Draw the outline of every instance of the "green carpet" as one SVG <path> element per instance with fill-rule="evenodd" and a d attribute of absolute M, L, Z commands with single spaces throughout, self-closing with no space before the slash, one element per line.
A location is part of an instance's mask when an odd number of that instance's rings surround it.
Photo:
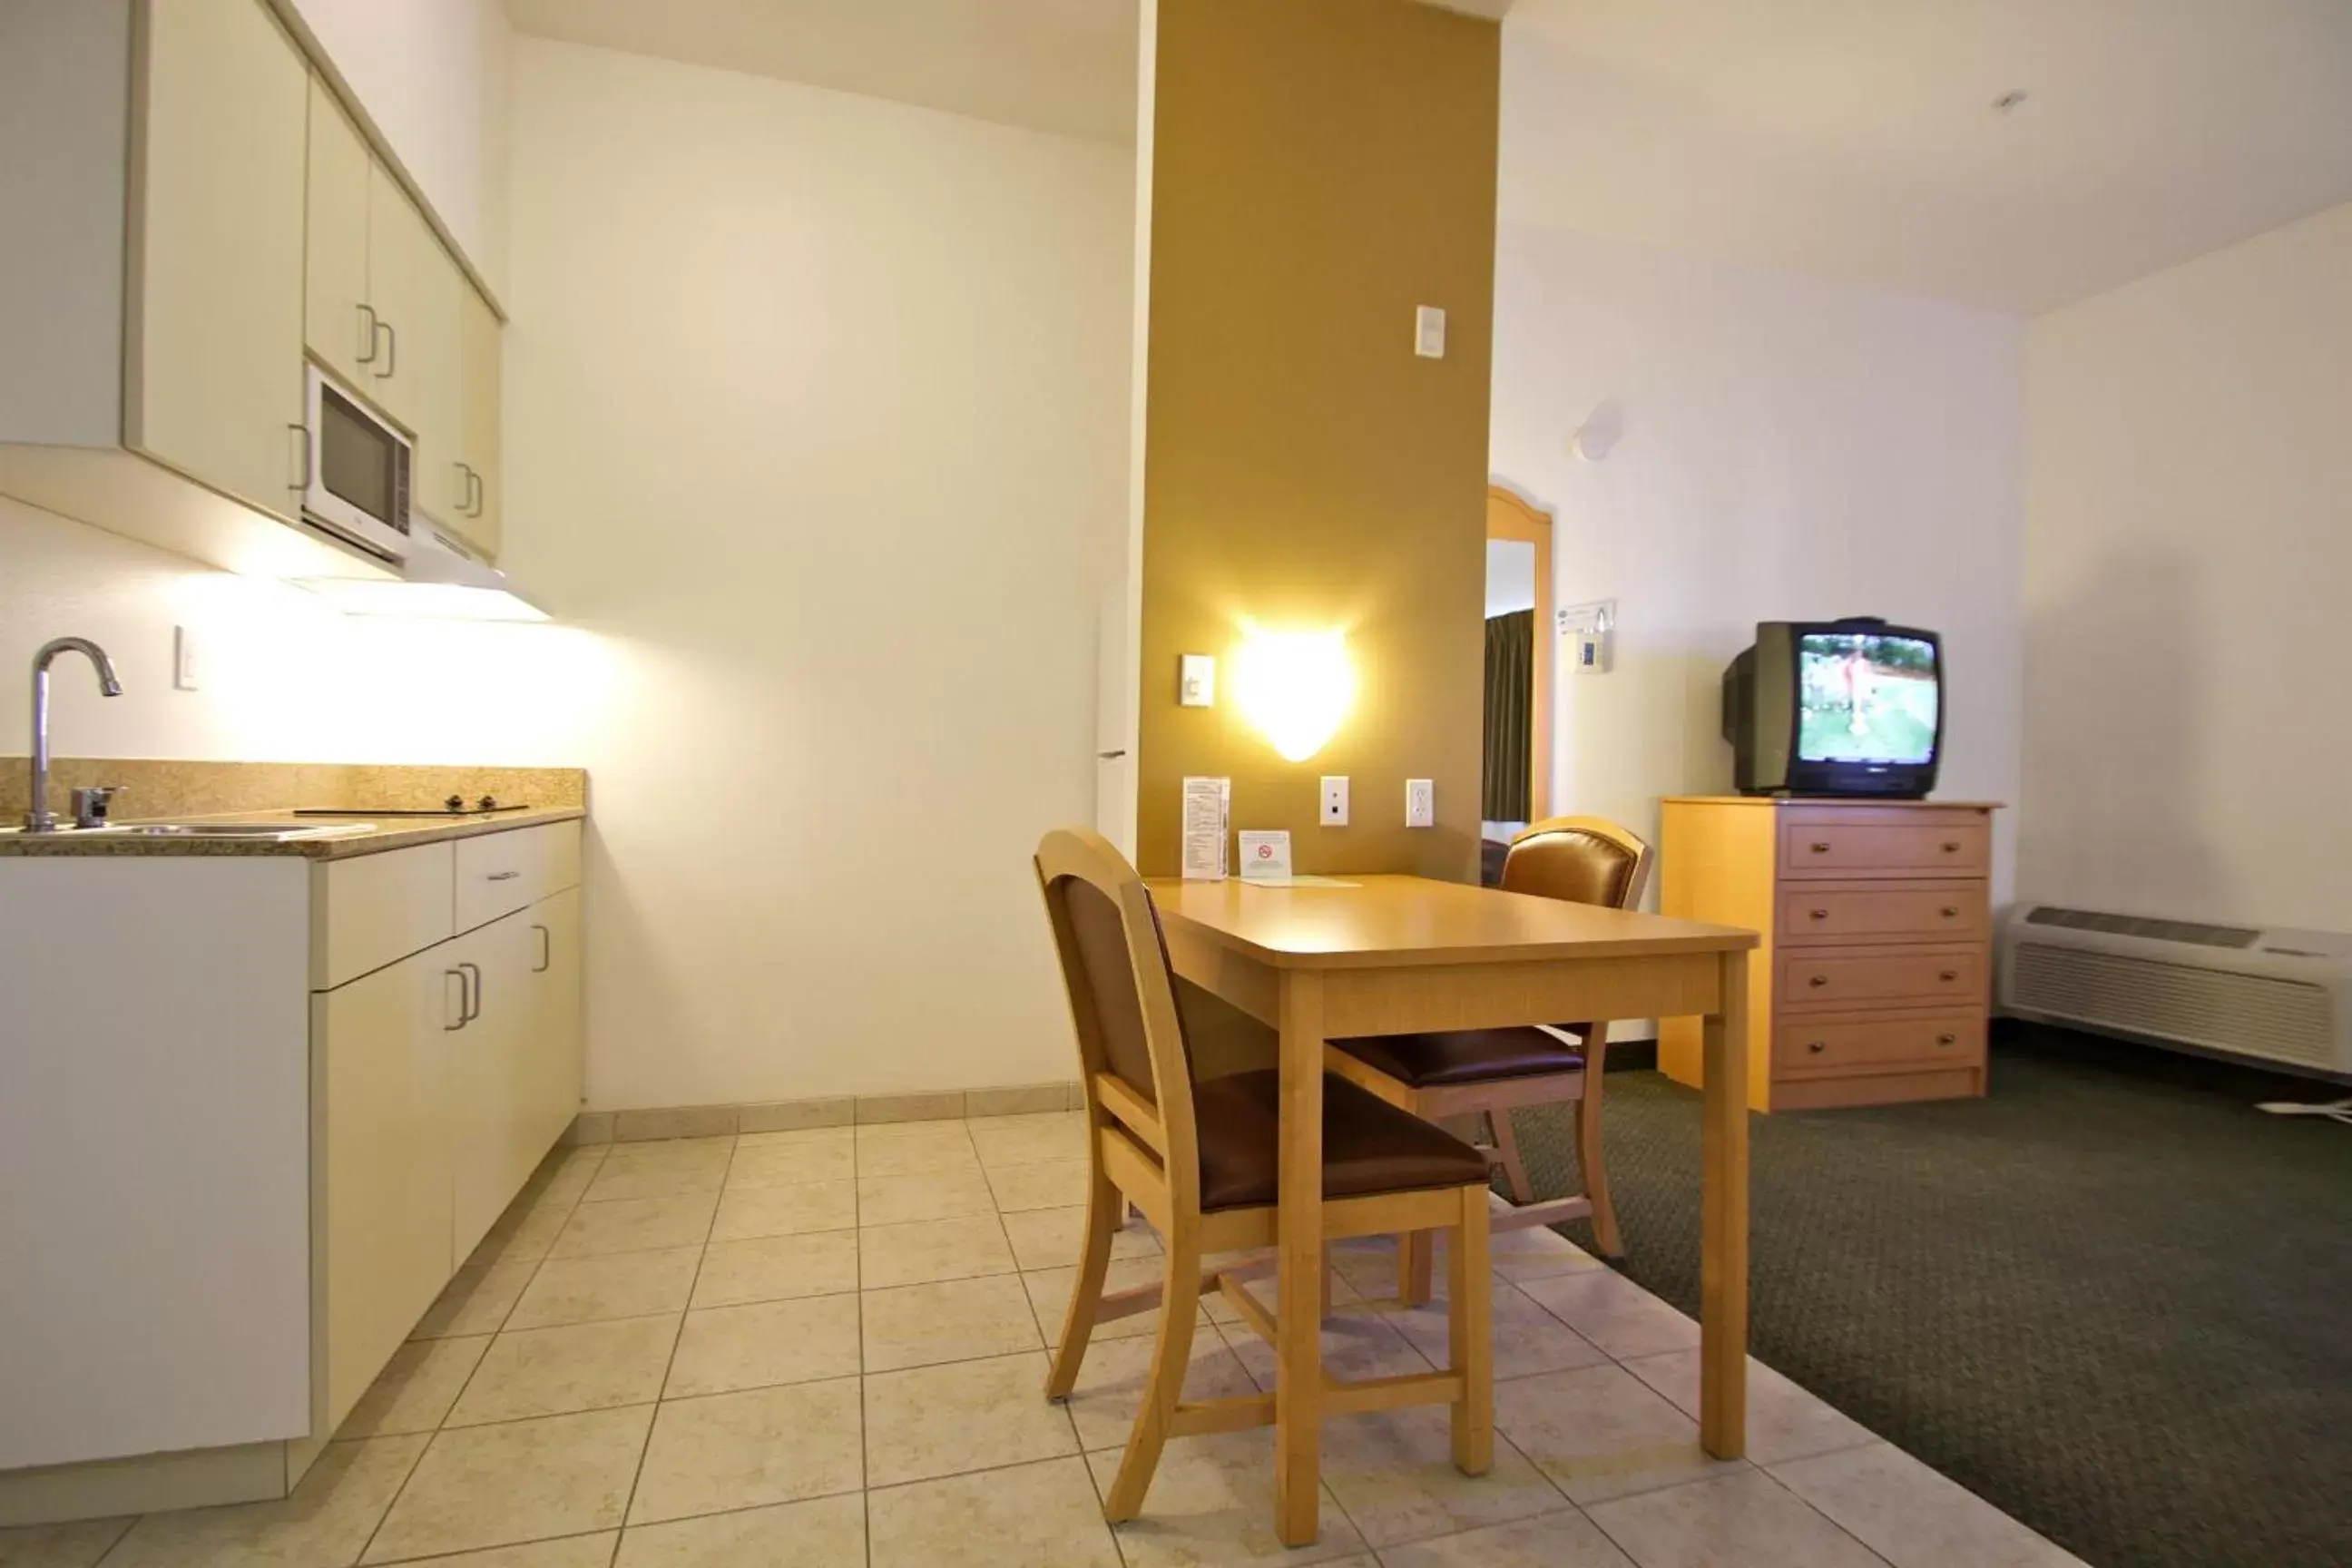
<path fill-rule="evenodd" d="M 2319 1086 L 2055 1030 L 2005 1026 L 1997 1036 L 1987 1100 L 1752 1118 L 1752 1348 L 1761 1361 L 2100 1568 L 2352 1564 L 2352 1127 L 2255 1113 L 2255 1100 L 2335 1099 Z M 1696 1316 L 1698 1306 L 1698 1096 L 1652 1071 L 1609 1073 L 1603 1131 L 1632 1279 Z M 1515 1121 L 1537 1187 L 1548 1195 L 1573 1189 L 1573 1143 L 1566 1113 L 1547 1106 Z M 1578 1221 L 1561 1231 L 1590 1248 L 1590 1226 Z"/>

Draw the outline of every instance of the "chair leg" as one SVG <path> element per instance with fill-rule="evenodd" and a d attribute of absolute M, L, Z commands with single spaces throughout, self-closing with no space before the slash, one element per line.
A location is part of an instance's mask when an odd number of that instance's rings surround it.
<path fill-rule="evenodd" d="M 1398 1300 L 1405 1306 L 1425 1306 L 1433 1295 L 1433 1240 L 1432 1232 L 1423 1230 L 1404 1233 L 1398 1237 Z"/>
<path fill-rule="evenodd" d="M 1584 1193 L 1591 1204 L 1591 1220 L 1600 1251 L 1611 1259 L 1623 1257 L 1624 1249 L 1609 1189 L 1604 1162 L 1600 1115 L 1601 1103 L 1596 1074 L 1587 1073 L 1586 1093 L 1579 1102 L 1577 1119 L 1577 1150 Z"/>
<path fill-rule="evenodd" d="M 1160 1458 L 1182 1390 L 1199 1307 L 1200 1257 L 1197 1251 L 1171 1247 L 1166 1256 L 1166 1272 L 1159 1330 L 1146 1386 L 1118 1471 L 1104 1500 L 1104 1518 L 1113 1524 L 1134 1519 L 1139 1513 Z"/>
<path fill-rule="evenodd" d="M 1062 1333 L 1049 1373 L 1045 1391 L 1047 1399 L 1065 1399 L 1072 1391 L 1099 1310 L 1115 1231 L 1119 1228 L 1128 1208 L 1126 1196 L 1097 1169 L 1092 1173 L 1081 1254 Z"/>
<path fill-rule="evenodd" d="M 1505 1172 L 1511 1197 L 1515 1204 L 1525 1205 L 1534 1201 L 1534 1193 L 1515 1135 L 1507 1109 L 1497 1109 L 1488 1113 L 1494 1133 L 1496 1148 Z"/>
<path fill-rule="evenodd" d="M 1468 1476 L 1484 1475 L 1491 1466 L 1493 1447 L 1491 1273 L 1487 1194 L 1484 1186 L 1464 1189 L 1461 1218 L 1449 1243 L 1449 1298 L 1448 1302 L 1449 1370 L 1463 1377 L 1463 1395 L 1452 1407 L 1452 1447 L 1456 1468 Z"/>

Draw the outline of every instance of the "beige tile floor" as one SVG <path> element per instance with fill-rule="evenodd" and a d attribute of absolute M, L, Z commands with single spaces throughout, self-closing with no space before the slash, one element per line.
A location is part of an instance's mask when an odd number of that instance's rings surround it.
<path fill-rule="evenodd" d="M 1081 1226 L 1082 1123 L 1059 1113 L 587 1147 L 553 1154 L 288 1501 L 0 1533 L 0 1568 L 321 1568 L 427 1561 L 455 1568 L 917 1568 L 1337 1563 L 1348 1568 L 1542 1564 L 1547 1568 L 2035 1568 L 2075 1560 L 1763 1367 L 1751 1380 L 1751 1459 L 1717 1463 L 1697 1448 L 1696 1326 L 1549 1231 L 1496 1237 L 1497 1445 L 1493 1472 L 1473 1480 L 1452 1469 L 1443 1410 L 1338 1418 L 1327 1429 L 1323 1538 L 1313 1549 L 1285 1552 L 1272 1537 L 1272 1447 L 1265 1431 L 1171 1441 L 1140 1520 L 1113 1531 L 1099 1517 L 1151 1349 L 1150 1316 L 1107 1325 L 1066 1406 L 1040 1397 Z M 1444 1352 L 1443 1310 L 1395 1310 L 1385 1245 L 1343 1247 L 1326 1357 L 1345 1376 L 1418 1371 Z M 1187 1390 L 1199 1398 L 1270 1386 L 1272 1359 L 1222 1300 L 1203 1303 Z M 1156 1278 L 1158 1244 L 1139 1222 L 1119 1237 L 1113 1283 Z"/>

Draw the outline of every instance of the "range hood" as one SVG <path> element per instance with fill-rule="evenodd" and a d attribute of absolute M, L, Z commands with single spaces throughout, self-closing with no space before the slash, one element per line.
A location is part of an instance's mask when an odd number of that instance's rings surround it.
<path fill-rule="evenodd" d="M 551 617 L 515 586 L 506 574 L 441 535 L 420 519 L 396 582 L 333 577 L 302 579 L 300 585 L 329 600 L 346 614 L 449 619 L 546 621 Z"/>

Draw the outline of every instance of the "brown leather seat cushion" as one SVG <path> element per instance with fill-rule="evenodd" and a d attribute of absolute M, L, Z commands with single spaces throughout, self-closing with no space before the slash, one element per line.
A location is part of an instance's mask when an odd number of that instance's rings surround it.
<path fill-rule="evenodd" d="M 1532 1026 L 1351 1039 L 1332 1042 L 1336 1047 L 1388 1076 L 1417 1089 L 1460 1085 L 1580 1070 L 1584 1065 L 1583 1053 Z"/>
<path fill-rule="evenodd" d="M 1329 1198 L 1486 1184 L 1490 1171 L 1486 1156 L 1436 1126 L 1397 1109 L 1355 1085 L 1327 1074 L 1324 1080 L 1324 1195 Z M 1202 1209 L 1212 1211 L 1275 1204 L 1277 1198 L 1279 1074 L 1271 1068 L 1200 1081 L 1194 1086 Z"/>

